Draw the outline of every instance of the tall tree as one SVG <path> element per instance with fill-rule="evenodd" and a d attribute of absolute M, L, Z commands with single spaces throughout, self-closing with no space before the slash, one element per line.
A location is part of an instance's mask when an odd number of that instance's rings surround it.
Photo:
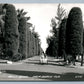
<path fill-rule="evenodd" d="M 50 43 L 49 42 L 48 47 L 46 51 L 48 54 L 48 51 L 51 55 L 52 54 L 52 56 L 57 56 L 58 59 L 58 48 L 59 44 L 58 46 L 59 36 L 59 32 L 60 24 L 62 20 L 65 16 L 66 13 L 64 8 L 60 6 L 62 5 L 59 4 L 57 10 L 57 15 L 55 16 L 56 17 L 51 19 L 51 23 L 52 31 L 51 29 L 52 37 L 53 38 L 49 38 L 46 40 L 52 39 L 54 39 L 49 41 Z M 50 49 L 51 51 L 49 51 Z M 53 52 L 51 53 L 49 52 Z"/>
<path fill-rule="evenodd" d="M 58 45 L 57 47 L 58 43 L 57 45 L 58 42 L 56 42 L 57 40 L 55 39 L 58 39 L 54 36 L 55 37 L 49 37 L 47 38 L 48 48 L 46 50 L 46 54 L 50 56 L 55 57 L 59 54 L 57 52 L 58 50 Z"/>
<path fill-rule="evenodd" d="M 38 55 L 38 46 L 40 42 L 39 36 L 38 32 L 35 32 L 35 25 L 32 30 L 32 34 L 34 35 L 34 42 L 35 40 L 34 44 L 35 42 L 34 47 L 35 55 Z"/>
<path fill-rule="evenodd" d="M 23 10 L 25 9 L 20 9 L 22 10 L 18 9 L 17 11 L 17 15 L 18 19 L 19 20 L 24 17 L 26 20 L 27 21 L 31 18 L 29 17 L 24 16 L 28 13 Z"/>
<path fill-rule="evenodd" d="M 57 38 L 57 31 L 56 26 L 57 26 L 56 22 L 54 18 L 51 19 L 51 24 L 49 25 L 53 28 L 52 29 L 50 32 L 52 33 L 52 36 L 47 38 L 48 39 L 46 39 L 48 44 L 48 48 L 46 50 L 46 54 L 50 56 L 54 56 L 54 57 L 58 54 L 56 53 L 57 51 L 57 46 L 56 48 L 57 41 L 56 43 L 57 39 L 56 36 Z"/>
<path fill-rule="evenodd" d="M 31 45 L 30 39 L 30 35 L 31 37 L 30 32 L 31 32 L 30 27 L 32 27 L 32 24 L 31 23 L 27 23 L 27 57 L 31 56 L 30 55 L 30 45 L 31 47 L 30 43 Z"/>
<path fill-rule="evenodd" d="M 5 4 L 3 7 L 3 9 L 6 9 L 5 22 L 5 50 L 6 56 L 12 57 L 18 53 L 19 43 L 19 38 L 18 27 L 18 23 L 16 10 L 14 6 L 10 4 Z"/>
<path fill-rule="evenodd" d="M 27 58 L 27 20 L 31 19 L 29 18 L 31 17 L 26 17 L 24 16 L 28 13 L 23 11 L 25 10 L 21 9 L 21 10 L 18 9 L 17 11 L 17 15 L 19 23 L 18 29 L 19 31 L 19 54 L 20 52 L 23 56 L 23 58 Z"/>
<path fill-rule="evenodd" d="M 66 53 L 73 56 L 74 61 L 75 61 L 76 55 L 82 54 L 83 52 L 83 44 L 82 46 L 83 42 L 83 25 L 82 16 L 82 12 L 80 8 L 78 7 L 73 7 L 70 12 L 67 20 L 66 31 Z"/>
<path fill-rule="evenodd" d="M 66 60 L 65 53 L 65 41 L 66 29 L 66 25 L 67 19 L 65 17 L 61 22 L 59 29 L 59 36 L 58 47 L 59 45 L 58 50 L 58 55 L 64 58 L 64 60 Z"/>
<path fill-rule="evenodd" d="M 83 56 L 84 54 L 84 27 L 83 29 Z M 83 57 L 82 55 L 81 66 L 83 66 Z"/>
<path fill-rule="evenodd" d="M 1 8 L 0 15 L 0 56 L 3 57 L 3 52 L 5 40 L 4 42 L 4 32 L 5 34 L 4 28 L 5 20 L 4 22 L 5 14 L 2 9 L 2 6 L 4 5 L 0 4 L 0 10 Z"/>
<path fill-rule="evenodd" d="M 58 20 L 57 26 L 59 29 L 59 26 L 62 20 L 66 15 L 65 9 L 60 5 L 62 4 L 59 4 L 57 10 L 57 16 L 54 17 Z"/>
<path fill-rule="evenodd" d="M 26 19 L 24 17 L 20 19 L 19 22 L 19 28 L 18 26 L 19 32 L 19 54 L 20 52 L 23 56 L 23 58 L 27 58 L 27 36 L 26 23 Z"/>

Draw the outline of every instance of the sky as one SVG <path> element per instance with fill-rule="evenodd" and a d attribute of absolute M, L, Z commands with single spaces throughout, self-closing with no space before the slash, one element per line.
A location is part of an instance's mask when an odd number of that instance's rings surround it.
<path fill-rule="evenodd" d="M 35 31 L 38 32 L 39 36 L 40 35 L 41 42 L 41 46 L 44 51 L 46 50 L 47 46 L 48 46 L 46 42 L 46 38 L 50 35 L 51 35 L 50 30 L 53 28 L 49 25 L 51 24 L 51 19 L 55 17 L 56 15 L 57 8 L 58 4 L 57 3 L 55 4 L 56 3 L 51 4 L 45 3 L 47 4 L 39 4 L 41 3 L 35 4 L 37 3 L 33 4 L 34 3 L 30 4 L 25 4 L 27 3 L 23 4 L 15 4 L 13 5 L 17 8 L 15 9 L 24 9 L 24 11 L 28 12 L 27 15 L 28 16 L 30 16 L 32 18 L 28 21 L 31 22 L 34 26 L 35 24 Z M 84 20 L 84 4 L 78 4 L 80 3 L 75 4 L 77 3 L 71 4 L 65 3 L 67 4 L 61 4 L 62 7 L 66 10 L 67 14 L 68 14 L 71 8 L 74 7 L 80 7 L 82 11 L 82 15 Z"/>

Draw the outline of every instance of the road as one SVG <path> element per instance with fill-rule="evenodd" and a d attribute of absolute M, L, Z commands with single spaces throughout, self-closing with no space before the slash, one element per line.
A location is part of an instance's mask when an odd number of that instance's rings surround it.
<path fill-rule="evenodd" d="M 18 62 L 16 62 L 12 64 L 0 64 L 0 80 L 13 80 L 18 81 L 18 80 L 22 81 L 20 80 L 25 81 L 73 81 L 77 80 L 76 81 L 80 80 L 84 80 L 84 65 L 82 68 L 78 62 L 77 65 L 78 66 L 71 66 L 65 65 L 64 67 L 63 62 L 58 62 L 58 60 L 53 58 L 48 58 L 48 64 L 40 64 L 39 61 L 39 56 L 34 56 L 36 57 L 29 58 L 25 60 Z"/>

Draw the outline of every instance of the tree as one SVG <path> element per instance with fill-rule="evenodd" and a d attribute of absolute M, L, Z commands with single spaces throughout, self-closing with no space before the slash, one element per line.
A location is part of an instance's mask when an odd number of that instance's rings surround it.
<path fill-rule="evenodd" d="M 83 55 L 84 53 L 84 27 L 83 29 Z"/>
<path fill-rule="evenodd" d="M 29 18 L 31 17 L 26 17 L 24 16 L 28 13 L 26 11 L 25 13 L 23 9 L 19 10 L 18 8 L 17 12 L 17 16 L 19 23 L 18 29 L 19 31 L 19 54 L 20 52 L 23 56 L 23 58 L 27 58 L 27 42 L 28 44 L 27 35 L 27 29 L 28 25 L 27 24 L 27 20 L 31 19 Z"/>
<path fill-rule="evenodd" d="M 63 59 L 66 60 L 65 53 L 65 41 L 66 29 L 66 25 L 67 19 L 65 17 L 61 22 L 59 29 L 59 35 L 58 48 L 58 55 L 65 58 Z"/>
<path fill-rule="evenodd" d="M 19 21 L 23 16 L 26 20 L 27 21 L 31 18 L 29 17 L 24 16 L 28 13 L 23 10 L 25 9 L 20 9 L 22 10 L 18 9 L 17 12 L 17 16 Z"/>
<path fill-rule="evenodd" d="M 38 32 L 35 32 L 35 27 L 36 26 L 32 27 L 32 31 L 31 31 L 34 37 L 33 41 L 34 40 L 35 41 L 34 44 L 34 49 L 35 55 L 38 55 L 39 50 L 38 49 L 40 41 Z"/>
<path fill-rule="evenodd" d="M 83 54 L 84 56 L 84 27 L 83 29 Z M 83 56 L 82 57 L 81 62 L 81 66 L 83 66 Z"/>
<path fill-rule="evenodd" d="M 53 34 L 51 35 L 57 37 L 58 35 L 58 28 L 56 28 L 57 26 L 57 24 L 54 18 L 52 18 L 51 21 L 51 25 L 50 25 L 52 28 L 53 29 L 49 31 Z"/>
<path fill-rule="evenodd" d="M 4 21 L 5 13 L 4 13 L 2 8 L 3 6 L 4 5 L 0 4 L 0 56 L 3 57 L 2 53 L 3 55 L 4 44 L 5 40 L 4 42 L 4 32 L 5 34 L 4 30 L 4 26 L 5 22 Z"/>
<path fill-rule="evenodd" d="M 48 48 L 46 50 L 46 54 L 53 57 L 56 57 L 58 53 L 57 54 L 58 48 L 57 44 L 58 45 L 57 43 L 59 43 L 55 41 L 57 41 L 55 36 L 53 37 L 49 37 L 47 38 Z"/>
<path fill-rule="evenodd" d="M 26 19 L 24 17 L 20 19 L 19 22 L 19 28 L 18 26 L 19 32 L 19 36 L 20 34 L 19 39 L 19 54 L 20 52 L 23 56 L 23 58 L 27 58 L 27 36 L 26 23 Z"/>
<path fill-rule="evenodd" d="M 59 26 L 62 20 L 66 15 L 65 9 L 60 5 L 62 4 L 59 4 L 57 10 L 57 16 L 54 17 L 58 20 L 57 26 L 58 26 L 59 29 Z"/>
<path fill-rule="evenodd" d="M 3 12 L 3 8 L 2 8 L 4 4 L 0 4 L 0 15 L 3 14 L 2 10 Z"/>
<path fill-rule="evenodd" d="M 31 23 L 27 23 L 27 57 L 31 56 L 30 55 L 30 45 L 31 47 L 30 42 L 31 44 L 30 39 L 30 35 L 31 37 L 30 32 L 31 32 L 30 27 L 32 27 L 32 24 Z"/>
<path fill-rule="evenodd" d="M 66 13 L 64 8 L 60 6 L 62 5 L 59 4 L 57 10 L 57 14 L 54 19 L 53 17 L 51 20 L 51 24 L 52 30 L 50 31 L 52 34 L 52 38 L 47 38 L 47 41 L 49 41 L 48 47 L 46 51 L 47 54 L 50 54 L 48 53 L 53 54 L 50 56 L 57 56 L 58 59 L 58 50 L 59 44 L 58 46 L 59 42 L 58 44 L 59 38 L 59 32 L 60 24 L 62 20 L 65 16 Z M 52 39 L 54 40 L 49 40 Z M 50 53 L 51 52 L 53 53 Z"/>
<path fill-rule="evenodd" d="M 18 23 L 16 10 L 14 6 L 10 4 L 5 4 L 3 7 L 3 9 L 6 9 L 5 22 L 5 52 L 6 56 L 12 57 L 18 53 L 19 43 L 19 38 L 18 27 Z"/>
<path fill-rule="evenodd" d="M 82 46 L 83 42 L 83 27 L 82 14 L 81 9 L 78 7 L 73 7 L 70 12 L 68 16 L 66 27 L 66 51 L 67 55 L 72 55 L 75 62 L 76 55 L 79 55 L 83 53 L 83 46 L 82 48 L 83 44 Z"/>
<path fill-rule="evenodd" d="M 47 38 L 48 48 L 46 50 L 46 54 L 50 56 L 56 57 L 57 56 L 58 58 L 58 52 L 57 54 L 58 50 L 58 28 L 56 28 L 57 24 L 55 19 L 53 17 L 51 20 L 51 25 L 50 25 L 52 28 L 53 29 L 49 31 L 52 33 L 52 36 Z"/>

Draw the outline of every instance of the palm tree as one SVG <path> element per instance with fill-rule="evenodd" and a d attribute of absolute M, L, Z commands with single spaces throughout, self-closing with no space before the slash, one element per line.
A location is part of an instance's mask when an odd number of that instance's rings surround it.
<path fill-rule="evenodd" d="M 29 17 L 24 16 L 28 13 L 23 10 L 25 9 L 20 9 L 22 10 L 18 9 L 17 12 L 17 16 L 19 21 L 23 16 L 26 20 L 27 21 L 31 18 Z"/>

